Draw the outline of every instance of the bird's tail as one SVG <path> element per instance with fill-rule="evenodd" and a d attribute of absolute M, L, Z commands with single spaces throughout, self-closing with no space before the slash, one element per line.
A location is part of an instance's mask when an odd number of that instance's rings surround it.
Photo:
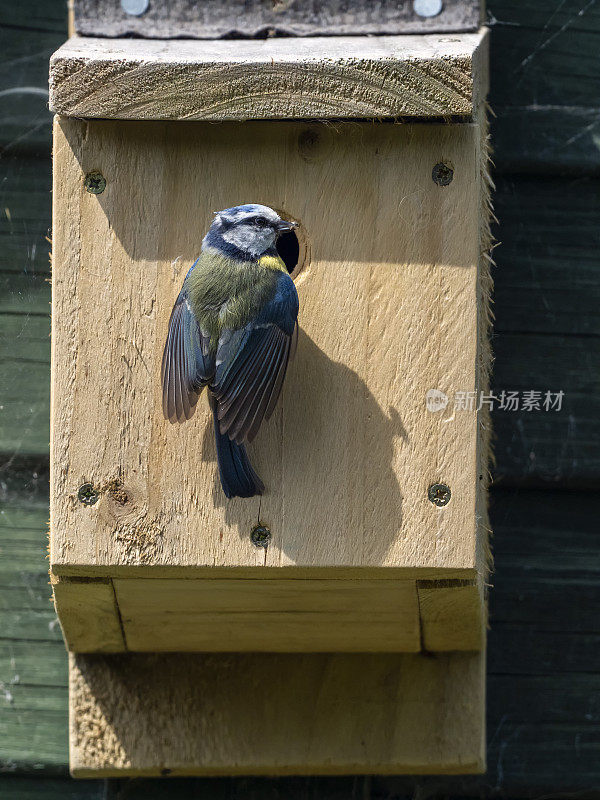
<path fill-rule="evenodd" d="M 238 497 L 250 497 L 263 494 L 264 486 L 260 478 L 254 470 L 250 462 L 244 445 L 230 440 L 228 436 L 220 431 L 215 400 L 211 396 L 210 403 L 213 414 L 214 427 L 216 443 L 217 457 L 222 488 L 227 498 Z"/>

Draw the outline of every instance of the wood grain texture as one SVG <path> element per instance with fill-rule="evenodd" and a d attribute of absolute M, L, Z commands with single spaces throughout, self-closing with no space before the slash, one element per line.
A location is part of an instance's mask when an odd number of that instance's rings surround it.
<path fill-rule="evenodd" d="M 494 444 L 505 482 L 542 481 L 553 475 L 545 489 L 495 488 L 492 493 L 495 563 L 488 683 L 488 772 L 482 777 L 418 777 L 188 778 L 142 781 L 83 781 L 66 778 L 66 655 L 49 597 L 45 543 L 47 500 L 45 491 L 35 500 L 13 450 L 18 433 L 35 437 L 30 464 L 38 482 L 47 465 L 47 396 L 39 413 L 31 402 L 48 380 L 49 362 L 35 372 L 23 364 L 24 391 L 31 404 L 14 406 L 4 428 L 0 521 L 2 585 L 0 664 L 0 796 L 16 800 L 114 800 L 126 793 L 128 800 L 250 800 L 347 800 L 352 797 L 395 798 L 418 795 L 433 798 L 541 797 L 560 793 L 594 799 L 600 779 L 597 744 L 600 718 L 598 599 L 597 503 L 594 491 L 564 492 L 568 483 L 598 487 L 598 460 L 587 430 L 599 414 L 592 394 L 572 411 L 574 425 L 556 424 L 543 432 L 534 416 L 509 417 Z M 595 208 L 599 191 L 585 173 L 598 168 L 597 127 L 598 4 L 558 4 L 554 1 L 490 0 L 494 65 L 491 103 L 500 116 L 499 97 L 509 95 L 514 108 L 501 136 L 496 136 L 494 161 L 499 168 L 531 172 L 527 187 L 517 176 L 496 203 L 502 224 L 497 258 L 495 310 L 504 330 L 519 331 L 518 342 L 502 351 L 503 386 L 527 371 L 533 385 L 542 384 L 549 364 L 574 390 L 590 371 L 590 339 L 594 318 L 597 221 L 584 207 Z M 3 47 L 0 57 L 3 120 L 0 136 L 16 142 L 2 161 L 0 226 L 3 302 L 10 297 L 21 306 L 21 317 L 13 313 L 15 339 L 22 329 L 31 295 L 19 276 L 28 284 L 33 261 L 46 270 L 43 235 L 49 229 L 50 115 L 44 112 L 44 98 L 27 91 L 27 87 L 44 88 L 48 54 L 64 39 L 65 0 L 25 0 L 4 7 L 0 27 Z M 556 179 L 551 186 L 539 173 L 556 175 L 566 161 L 584 177 L 579 182 Z M 34 164 L 28 157 L 31 141 L 45 155 Z M 2 422 L 8 416 L 7 381 L 2 386 Z M 522 427 L 527 431 L 528 447 L 514 451 Z M 554 224 L 546 225 L 544 208 L 548 208 Z M 534 53 L 516 77 L 514 70 Z M 20 486 L 15 500 L 12 483 Z M 548 353 L 540 364 L 537 353 Z"/>
<path fill-rule="evenodd" d="M 61 114 L 88 118 L 208 120 L 218 121 L 269 118 L 295 118 L 472 117 L 487 91 L 487 35 L 485 31 L 448 37 L 434 35 L 394 37 L 326 37 L 212 42 L 208 41 L 72 38 L 53 55 L 50 65 L 50 109 Z"/>
<path fill-rule="evenodd" d="M 422 649 L 429 651 L 479 650 L 484 646 L 485 634 L 484 604 L 477 587 L 466 582 L 443 582 L 419 581 L 417 586 L 422 642 Z"/>
<path fill-rule="evenodd" d="M 65 578 L 59 579 L 52 577 L 52 584 L 54 600 L 66 645 L 70 649 L 76 649 L 81 652 L 120 652 L 126 649 L 118 608 L 112 583 L 109 579 L 79 579 Z"/>
<path fill-rule="evenodd" d="M 471 571 L 471 578 L 484 568 L 477 555 L 476 497 L 477 413 L 435 414 L 425 410 L 425 393 L 434 386 L 449 393 L 476 388 L 480 184 L 477 125 L 409 127 L 361 124 L 308 126 L 298 123 L 238 125 L 122 124 L 61 119 L 56 126 L 54 251 L 52 568 L 56 574 L 94 575 L 99 570 L 138 567 L 140 577 L 158 566 L 243 568 L 261 575 L 264 568 L 397 568 Z M 268 488 L 259 512 L 274 536 L 267 551 L 253 546 L 248 537 L 257 517 L 259 501 L 225 501 L 217 484 L 213 438 L 204 401 L 191 421 L 182 427 L 166 424 L 160 411 L 158 374 L 170 308 L 214 210 L 252 196 L 299 219 L 310 242 L 310 260 L 298 275 L 302 333 L 278 411 L 259 436 L 251 455 Z M 442 479 L 452 487 L 452 501 L 437 509 L 427 498 L 428 485 Z M 107 180 L 107 191 L 96 197 L 81 188 L 85 173 L 100 168 Z M 431 179 L 432 166 L 442 159 L 453 163 L 455 179 L 445 188 Z M 78 486 L 91 481 L 102 497 L 89 507 L 77 502 Z M 131 214 L 132 197 L 141 214 Z"/>
<path fill-rule="evenodd" d="M 415 581 L 378 580 L 178 580 L 115 579 L 115 592 L 122 620 L 127 649 L 136 652 L 195 651 L 308 652 L 417 652 L 422 649 L 417 592 Z M 72 650 L 84 652 L 74 639 Z M 89 652 L 98 650 L 91 645 Z"/>
<path fill-rule="evenodd" d="M 390 3 L 383 0 L 353 0 L 342 4 L 337 0 L 287 0 L 283 2 L 264 3 L 259 0 L 207 0 L 199 4 L 190 0 L 172 0 L 167 4 L 152 4 L 142 16 L 135 16 L 125 13 L 117 0 L 75 0 L 74 7 L 76 31 L 85 36 L 117 36 L 134 35 L 146 38 L 240 38 L 269 35 L 337 35 L 454 32 L 476 30 L 480 21 L 480 3 L 475 0 L 445 0 L 441 12 L 434 17 L 422 17 L 416 13 L 411 0 Z"/>
<path fill-rule="evenodd" d="M 124 775 L 263 774 L 452 773 L 480 772 L 484 767 L 484 679 L 482 654 L 446 654 L 433 658 L 421 655 L 299 654 L 129 655 L 121 656 L 79 655 L 70 659 L 71 772 L 78 777 Z"/>
<path fill-rule="evenodd" d="M 595 371 L 589 369 L 589 337 L 600 333 L 600 230 L 596 223 L 600 213 L 600 183 L 594 178 L 528 176 L 497 177 L 494 195 L 495 213 L 501 223 L 493 229 L 500 244 L 495 250 L 494 335 L 496 390 L 514 387 L 563 389 L 567 395 L 564 410 L 550 422 L 547 414 L 498 413 L 495 445 L 496 475 L 511 483 L 568 483 L 574 486 L 599 479 L 600 461 L 593 434 L 600 418 Z M 50 323 L 49 244 L 45 238 L 50 228 L 51 160 L 28 156 L 0 160 L 2 206 L 10 215 L 0 214 L 0 366 L 12 379 L 0 383 L 0 451 L 12 455 L 47 458 L 49 435 L 49 329 Z"/>
<path fill-rule="evenodd" d="M 0 650 L 0 795 L 21 800 L 66 797 L 70 800 L 115 799 L 125 786 L 132 800 L 166 800 L 176 795 L 224 800 L 271 797 L 277 800 L 305 800 L 309 796 L 347 800 L 356 786 L 374 796 L 405 797 L 421 789 L 431 797 L 490 797 L 500 790 L 508 797 L 534 796 L 550 790 L 577 791 L 590 798 L 598 779 L 597 738 L 600 713 L 596 699 L 600 693 L 598 577 L 600 573 L 593 493 L 492 489 L 491 507 L 495 544 L 495 572 L 491 603 L 487 689 L 488 772 L 480 777 L 283 778 L 227 779 L 175 778 L 168 781 L 73 781 L 63 777 L 67 762 L 67 689 L 66 656 L 51 602 L 44 551 L 47 516 L 47 475 L 32 477 L 14 467 L 3 475 L 0 522 L 0 589 L 0 612 L 3 634 Z"/>

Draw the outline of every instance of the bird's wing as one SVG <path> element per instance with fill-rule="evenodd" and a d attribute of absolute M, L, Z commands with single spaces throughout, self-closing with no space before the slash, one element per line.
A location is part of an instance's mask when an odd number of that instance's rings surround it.
<path fill-rule="evenodd" d="M 215 376 L 210 387 L 217 400 L 217 414 L 221 432 L 227 434 L 229 438 L 239 444 L 254 438 L 264 418 L 269 418 L 276 404 L 285 375 L 289 358 L 297 336 L 298 298 L 295 285 L 287 273 L 281 273 L 274 296 L 261 310 L 255 319 L 243 328 L 234 331 L 226 330 L 222 333 L 217 351 Z"/>
<path fill-rule="evenodd" d="M 163 355 L 161 375 L 162 379 L 163 399 L 162 403 L 164 416 L 171 422 L 182 422 L 192 417 L 199 396 L 214 370 L 214 358 L 209 357 L 208 346 L 208 338 L 203 336 L 190 305 L 185 283 L 176 301 L 170 317 L 168 333 Z"/>

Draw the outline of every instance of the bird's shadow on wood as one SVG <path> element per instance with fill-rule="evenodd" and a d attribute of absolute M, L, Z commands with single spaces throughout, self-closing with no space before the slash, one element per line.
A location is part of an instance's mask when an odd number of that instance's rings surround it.
<path fill-rule="evenodd" d="M 347 366 L 328 357 L 307 334 L 301 331 L 296 356 L 290 364 L 281 398 L 271 420 L 263 425 L 256 439 L 248 449 L 251 460 L 266 486 L 263 498 L 227 500 L 222 491 L 216 469 L 212 498 L 215 505 L 223 508 L 227 525 L 236 528 L 241 538 L 249 538 L 253 524 L 259 519 L 271 528 L 274 545 L 279 546 L 292 563 L 308 564 L 321 563 L 324 556 L 333 558 L 335 564 L 381 563 L 393 542 L 401 536 L 402 514 L 402 495 L 394 465 L 398 457 L 397 438 L 409 441 L 397 409 L 382 409 L 365 381 Z M 217 461 L 212 424 L 205 427 L 200 457 L 210 461 Z"/>

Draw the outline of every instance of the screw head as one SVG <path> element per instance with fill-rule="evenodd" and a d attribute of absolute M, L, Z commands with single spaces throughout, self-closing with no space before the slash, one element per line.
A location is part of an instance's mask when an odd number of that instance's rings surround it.
<path fill-rule="evenodd" d="M 100 194 L 106 189 L 106 180 L 102 174 L 98 171 L 92 171 L 86 175 L 84 183 L 86 189 L 89 193 L 96 194 Z"/>
<path fill-rule="evenodd" d="M 138 16 L 143 15 L 147 10 L 149 6 L 149 0 L 121 0 L 121 7 L 124 12 L 129 15 Z"/>
<path fill-rule="evenodd" d="M 78 498 L 81 503 L 87 506 L 93 505 L 97 502 L 99 498 L 99 494 L 91 483 L 86 483 L 79 487 L 78 494 Z"/>
<path fill-rule="evenodd" d="M 272 537 L 272 535 L 268 527 L 259 523 L 252 529 L 250 537 L 253 544 L 258 547 L 267 548 Z"/>
<path fill-rule="evenodd" d="M 433 167 L 432 174 L 432 178 L 435 183 L 440 186 L 448 186 L 452 181 L 454 172 L 451 166 L 443 162 L 439 162 Z"/>
<path fill-rule="evenodd" d="M 443 5 L 442 0 L 414 0 L 413 4 L 413 8 L 416 14 L 422 17 L 433 17 L 438 15 L 442 11 Z"/>
<path fill-rule="evenodd" d="M 428 490 L 428 497 L 429 501 L 438 507 L 440 507 L 447 505 L 451 497 L 451 490 L 446 484 L 436 483 L 430 486 Z"/>

